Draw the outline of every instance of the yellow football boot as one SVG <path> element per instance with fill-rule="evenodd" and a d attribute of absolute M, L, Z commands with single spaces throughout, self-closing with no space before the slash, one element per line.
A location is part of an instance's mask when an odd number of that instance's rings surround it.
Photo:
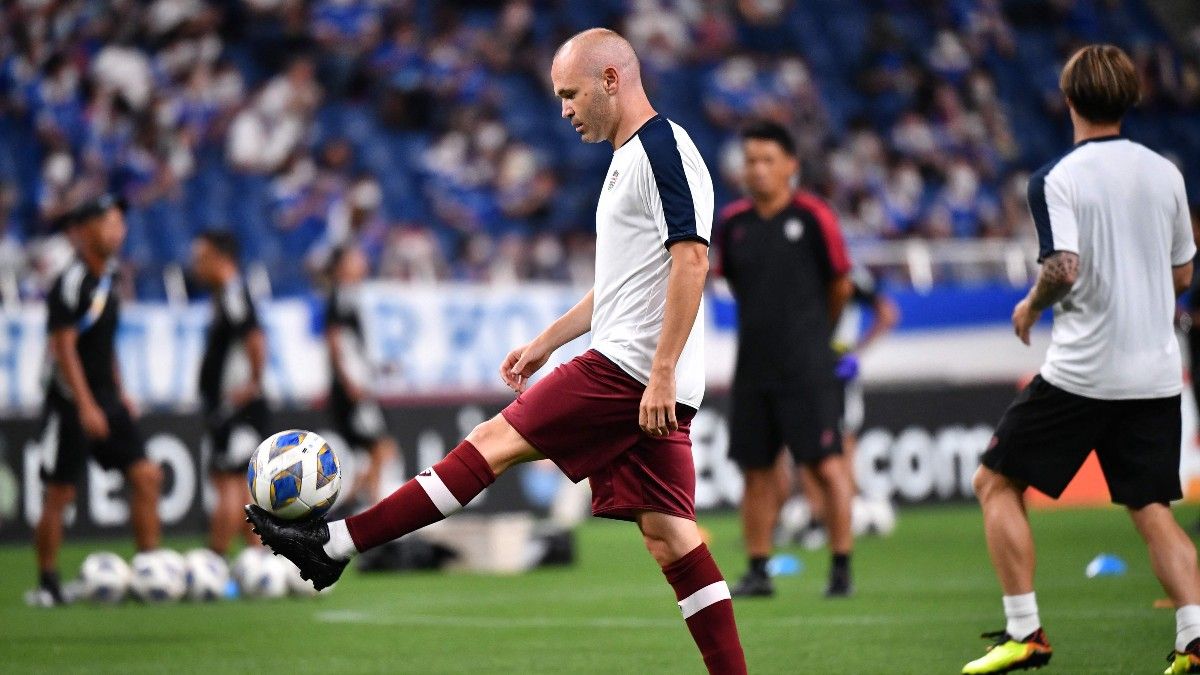
<path fill-rule="evenodd" d="M 1200 673 L 1200 646 L 1199 641 L 1193 641 L 1187 652 L 1183 653 L 1174 650 L 1166 657 L 1170 666 L 1164 671 L 1164 675 L 1182 675 L 1192 673 Z"/>
<path fill-rule="evenodd" d="M 1051 660 L 1052 650 L 1044 631 L 1040 628 L 1032 634 L 1022 640 L 1018 640 L 1003 631 L 982 634 L 982 638 L 995 640 L 994 644 L 989 646 L 985 655 L 965 665 L 962 670 L 963 675 L 986 675 L 1011 672 L 1018 670 L 1041 668 Z"/>

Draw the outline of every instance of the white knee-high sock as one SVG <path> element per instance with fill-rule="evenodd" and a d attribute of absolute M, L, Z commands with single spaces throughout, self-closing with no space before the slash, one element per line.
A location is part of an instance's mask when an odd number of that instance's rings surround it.
<path fill-rule="evenodd" d="M 1176 612 L 1177 634 L 1175 645 L 1178 652 L 1185 652 L 1189 644 L 1200 637 L 1200 605 L 1186 605 L 1178 608 Z"/>
<path fill-rule="evenodd" d="M 1033 591 L 1022 595 L 1003 596 L 1003 604 L 1007 621 L 1006 632 L 1016 640 L 1022 640 L 1036 631 L 1041 627 L 1035 594 Z"/>
<path fill-rule="evenodd" d="M 348 560 L 358 552 L 348 530 L 344 520 L 338 520 L 328 523 L 330 538 L 323 546 L 325 553 L 335 560 Z"/>

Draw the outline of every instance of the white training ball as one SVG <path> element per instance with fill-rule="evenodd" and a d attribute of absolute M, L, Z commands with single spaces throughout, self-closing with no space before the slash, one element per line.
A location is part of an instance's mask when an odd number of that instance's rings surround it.
<path fill-rule="evenodd" d="M 871 514 L 866 500 L 860 497 L 854 497 L 851 506 L 851 529 L 854 537 L 859 537 L 869 533 L 871 525 Z"/>
<path fill-rule="evenodd" d="M 162 603 L 179 601 L 187 591 L 186 564 L 182 556 L 177 552 L 165 550 L 138 553 L 131 561 L 132 577 L 130 588 L 132 595 L 140 601 L 150 603 Z"/>
<path fill-rule="evenodd" d="M 288 589 L 286 561 L 273 555 L 264 548 L 252 547 L 243 550 L 234 561 L 233 574 L 238 584 L 242 596 L 252 598 L 277 598 L 286 596 Z"/>
<path fill-rule="evenodd" d="M 253 501 L 260 507 L 281 518 L 292 520 L 323 515 L 335 504 L 341 485 L 341 472 L 338 457 L 323 437 L 311 431 L 293 429 L 276 433 L 262 442 L 251 457 L 247 470 L 247 482 Z"/>
<path fill-rule="evenodd" d="M 894 532 L 896 525 L 896 510 L 892 503 L 885 499 L 867 500 L 867 505 L 870 516 L 870 528 L 873 533 L 882 536 L 889 536 Z"/>
<path fill-rule="evenodd" d="M 298 568 L 293 564 L 285 559 L 279 558 L 282 560 L 287 571 L 287 585 L 291 594 L 298 597 L 314 597 L 327 594 L 334 586 L 328 587 L 318 592 L 311 582 L 303 579 Z"/>
<path fill-rule="evenodd" d="M 215 601 L 224 597 L 230 578 L 230 570 L 224 558 L 210 549 L 203 548 L 190 551 L 185 556 L 187 571 L 187 596 L 190 600 L 199 601 Z"/>
<path fill-rule="evenodd" d="M 811 510 L 809 504 L 805 498 L 796 495 L 784 503 L 780 510 L 775 536 L 776 544 L 782 546 L 789 545 L 799 537 L 807 528 L 811 520 Z"/>
<path fill-rule="evenodd" d="M 129 589 L 132 573 L 130 567 L 119 555 L 109 552 L 98 552 L 87 555 L 81 567 L 80 576 L 85 598 L 94 602 L 109 603 L 117 603 L 124 599 Z"/>

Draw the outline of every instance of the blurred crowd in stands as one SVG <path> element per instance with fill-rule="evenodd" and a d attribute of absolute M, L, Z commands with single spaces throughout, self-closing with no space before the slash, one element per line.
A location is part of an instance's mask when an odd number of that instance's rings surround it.
<path fill-rule="evenodd" d="M 147 298 L 163 297 L 163 270 L 186 263 L 191 237 L 207 228 L 230 228 L 241 238 L 248 260 L 264 269 L 277 293 L 304 293 L 332 247 L 354 240 L 366 249 L 377 276 L 410 280 L 590 280 L 594 207 L 610 149 L 579 144 L 550 90 L 547 68 L 554 49 L 564 37 L 593 24 L 618 28 L 636 45 L 653 102 L 692 134 L 714 171 L 721 204 L 737 197 L 738 127 L 752 117 L 772 117 L 793 129 L 802 152 L 804 185 L 833 203 L 850 240 L 1033 237 L 1023 190 L 1030 170 L 1069 147 L 1069 126 L 1057 87 L 1057 71 L 1070 52 L 1087 41 L 1113 41 L 1130 50 L 1144 78 L 1144 102 L 1129 124 L 1129 135 L 1180 160 L 1196 197 L 1200 174 L 1200 32 L 1173 46 L 1141 0 L 448 0 L 239 0 L 12 0 L 0 8 L 0 275 L 19 279 L 21 297 L 35 297 L 64 245 L 54 234 L 56 220 L 82 198 L 108 189 L 129 200 L 128 293 Z"/>

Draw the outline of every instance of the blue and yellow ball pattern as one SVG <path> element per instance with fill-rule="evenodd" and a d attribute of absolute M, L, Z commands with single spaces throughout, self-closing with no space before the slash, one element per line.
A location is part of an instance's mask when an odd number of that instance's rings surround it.
<path fill-rule="evenodd" d="M 314 432 L 302 430 L 287 430 L 275 434 L 262 442 L 250 460 L 247 470 L 247 481 L 252 497 L 257 505 L 282 518 L 293 519 L 323 516 L 336 502 L 341 482 L 340 464 L 335 452 L 323 438 Z"/>

